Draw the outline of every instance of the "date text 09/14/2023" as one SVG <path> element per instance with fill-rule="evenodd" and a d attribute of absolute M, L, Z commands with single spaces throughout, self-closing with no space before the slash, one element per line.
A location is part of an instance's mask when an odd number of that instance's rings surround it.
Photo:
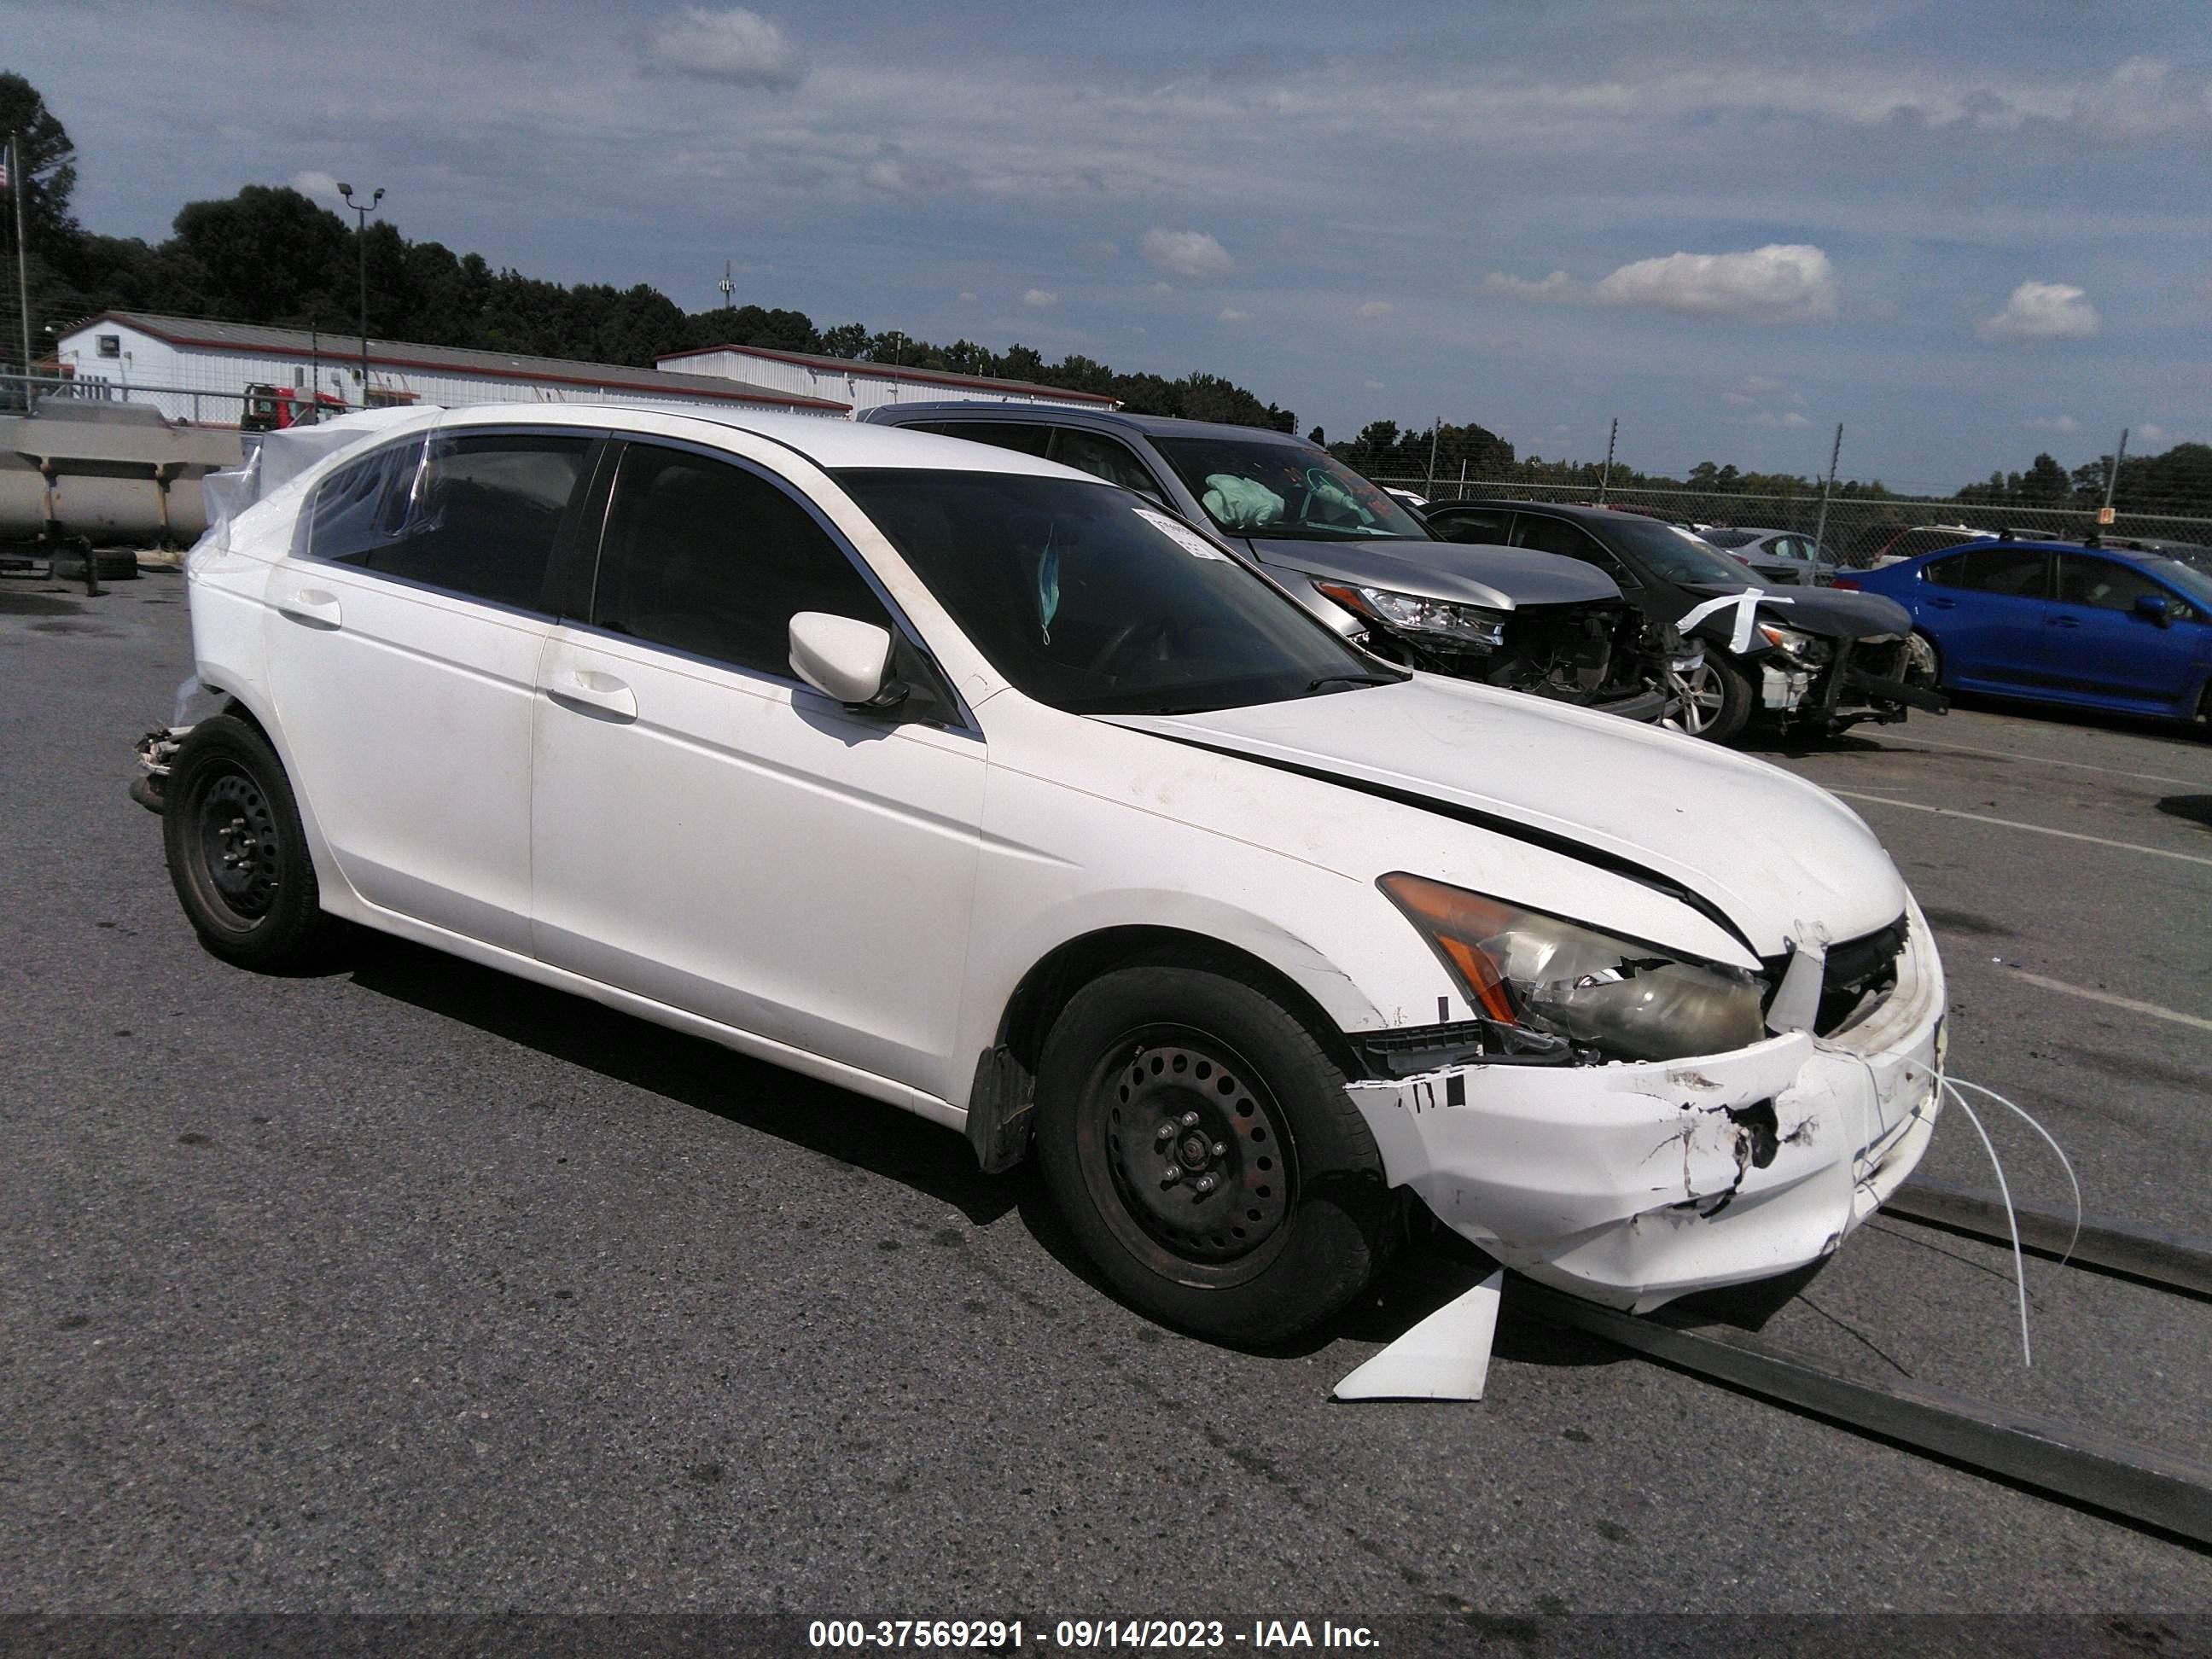
<path fill-rule="evenodd" d="M 1060 1620 L 1048 1628 L 1018 1620 L 814 1620 L 808 1627 L 809 1644 L 816 1650 L 897 1648 L 1016 1651 L 1030 1644 L 1063 1650 L 1288 1651 L 1312 1648 L 1369 1650 L 1380 1646 L 1377 1634 L 1366 1626 L 1324 1620 L 1253 1620 L 1246 1630 L 1220 1620 Z"/>

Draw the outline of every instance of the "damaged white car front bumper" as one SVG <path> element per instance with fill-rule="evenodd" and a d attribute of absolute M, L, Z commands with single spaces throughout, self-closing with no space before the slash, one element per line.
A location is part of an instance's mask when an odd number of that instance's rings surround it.
<path fill-rule="evenodd" d="M 1940 1108 L 1937 1084 L 1945 998 L 1942 969 L 1924 920 L 1913 904 L 1893 989 L 1869 1017 L 1830 1039 L 1794 1030 L 1732 1053 L 1692 1059 L 1588 1066 L 1471 1064 L 1398 1080 L 1354 1082 L 1348 1091 L 1374 1133 L 1391 1183 L 1409 1186 L 1442 1220 L 1507 1266 L 1566 1291 L 1642 1313 L 1688 1292 L 1778 1275 L 1826 1255 L 1893 1193 L 1923 1156 Z"/>

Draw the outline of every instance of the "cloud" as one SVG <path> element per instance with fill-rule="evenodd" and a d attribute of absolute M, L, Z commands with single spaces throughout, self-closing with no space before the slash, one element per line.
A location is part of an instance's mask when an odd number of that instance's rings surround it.
<path fill-rule="evenodd" d="M 1158 269 L 1193 280 L 1226 275 L 1235 269 L 1235 261 L 1213 235 L 1197 230 L 1173 231 L 1158 228 L 1146 231 L 1139 245 L 1143 256 Z"/>
<path fill-rule="evenodd" d="M 1163 280 L 1159 280 L 1148 284 L 1143 292 L 1156 296 L 1164 296 L 1174 293 L 1173 285 Z"/>
<path fill-rule="evenodd" d="M 736 85 L 783 89 L 797 87 L 807 73 L 804 54 L 777 23 L 743 7 L 718 11 L 695 5 L 658 20 L 647 33 L 646 54 L 648 64 L 665 71 Z"/>
<path fill-rule="evenodd" d="M 1389 315 L 1395 308 L 1390 301 L 1376 300 L 1362 303 L 1357 308 L 1357 315 L 1363 318 L 1378 318 Z"/>
<path fill-rule="evenodd" d="M 1367 380 L 1363 382 L 1364 388 L 1372 392 L 1379 392 L 1385 389 L 1385 383 L 1382 381 L 1374 380 Z"/>
<path fill-rule="evenodd" d="M 292 188 L 323 204 L 338 197 L 338 185 L 333 174 L 320 171 L 306 171 L 294 175 L 289 182 Z"/>
<path fill-rule="evenodd" d="M 1536 282 L 1494 272 L 1484 282 L 1486 289 L 1526 300 L 1662 311 L 1686 315 L 1776 324 L 1832 319 L 1838 313 L 1838 291 L 1830 261 L 1821 248 L 1806 244 L 1771 244 L 1747 252 L 1707 254 L 1680 252 L 1624 264 L 1595 283 L 1583 284 L 1558 270 Z"/>
<path fill-rule="evenodd" d="M 1252 320 L 1249 313 L 1234 307 L 1224 308 L 1218 314 L 1218 321 L 1229 325 L 1243 325 Z"/>
<path fill-rule="evenodd" d="M 2142 422 L 2132 428 L 2131 437 L 2145 444 L 2160 444 L 2166 442 L 2172 435 L 2167 429 L 2155 423 Z"/>
<path fill-rule="evenodd" d="M 1056 292 L 1032 287 L 1025 291 L 1022 296 L 1023 304 L 1032 308 L 1043 309 L 1056 306 L 1060 298 Z"/>
<path fill-rule="evenodd" d="M 1977 324 L 1977 331 L 1984 340 L 1996 343 L 2029 343 L 2056 339 L 2089 339 L 2100 333 L 2102 320 L 2081 289 L 2069 284 L 2027 280 L 2014 289 L 2002 311 Z"/>
<path fill-rule="evenodd" d="M 2073 434 L 2080 429 L 2080 423 L 2071 415 L 2061 415 L 2057 416 L 2035 417 L 2023 423 L 2031 428 L 2063 434 Z"/>
<path fill-rule="evenodd" d="M 1795 429 L 1809 426 L 1810 422 L 1807 416 L 1795 410 L 1778 413 L 1769 410 L 1759 410 L 1749 416 L 1747 424 L 1758 427 Z"/>
<path fill-rule="evenodd" d="M 977 294 L 972 291 L 963 290 L 957 295 L 958 301 L 964 303 L 975 303 L 978 298 Z"/>
<path fill-rule="evenodd" d="M 1103 260 L 1118 259 L 1121 251 L 1119 246 L 1112 240 L 1102 239 L 1085 245 L 1085 251 L 1094 258 Z"/>
<path fill-rule="evenodd" d="M 1730 407 L 1746 409 L 1754 406 L 1760 398 L 1784 390 L 1785 383 L 1768 376 L 1752 374 L 1741 377 L 1723 388 L 1720 393 L 1721 400 Z M 1793 395 L 1792 401 L 1801 404 L 1804 401 L 1801 395 Z"/>

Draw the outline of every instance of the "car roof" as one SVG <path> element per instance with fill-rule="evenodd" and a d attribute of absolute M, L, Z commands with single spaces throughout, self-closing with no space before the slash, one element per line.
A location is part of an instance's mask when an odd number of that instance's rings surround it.
<path fill-rule="evenodd" d="M 933 420 L 967 419 L 1006 422 L 1042 422 L 1103 430 L 1121 429 L 1161 436 L 1237 436 L 1301 448 L 1314 447 L 1301 437 L 1269 428 L 1153 415 L 999 401 L 944 400 L 931 402 L 904 402 L 867 411 L 867 424 L 891 425 L 918 417 Z"/>
<path fill-rule="evenodd" d="M 1034 456 L 967 441 L 836 418 L 684 405 L 567 402 L 477 404 L 447 410 L 436 423 L 442 428 L 527 424 L 608 427 L 713 444 L 716 429 L 744 432 L 791 449 L 826 471 L 860 468 L 932 470 L 1064 477 L 1098 483 L 1096 476 Z"/>
<path fill-rule="evenodd" d="M 2108 545 L 2089 546 L 2076 541 L 2009 539 L 1986 534 L 1978 538 L 1956 544 L 1949 548 L 1936 549 L 1918 557 L 1929 560 L 1967 545 L 1978 549 L 1993 546 L 2021 550 L 2097 555 L 2125 563 L 2142 565 L 2165 559 L 2165 555 Z"/>

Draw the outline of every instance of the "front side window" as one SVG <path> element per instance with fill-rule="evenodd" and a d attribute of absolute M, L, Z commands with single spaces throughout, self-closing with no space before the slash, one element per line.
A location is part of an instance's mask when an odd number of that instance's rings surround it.
<path fill-rule="evenodd" d="M 842 550 L 798 501 L 765 477 L 738 465 L 678 450 L 635 442 L 625 449 L 617 477 L 595 583 L 592 622 L 603 629 L 744 670 L 790 680 L 789 619 L 799 611 L 823 611 L 891 629 L 893 619 Z"/>
<path fill-rule="evenodd" d="M 523 609 L 542 609 L 547 570 L 564 515 L 583 487 L 584 462 L 592 441 L 584 434 L 436 434 L 395 445 L 337 471 L 319 487 L 311 520 L 310 555 L 471 597 Z"/>
<path fill-rule="evenodd" d="M 1152 441 L 1218 527 L 1229 535 L 1273 538 L 1334 540 L 1384 538 L 1436 539 L 1398 501 L 1322 450 L 1291 443 L 1220 437 L 1155 436 Z"/>
<path fill-rule="evenodd" d="M 1395 678 L 1186 523 L 1103 484 L 1060 478 L 918 470 L 852 470 L 839 480 L 996 670 L 1030 697 L 1073 714 L 1171 714 L 1264 703 Z"/>
<path fill-rule="evenodd" d="M 2058 560 L 2058 599 L 2063 603 L 2086 607 L 2118 611 L 2130 611 L 2138 597 L 2151 596 L 2170 598 L 2162 586 L 2136 568 L 2116 562 L 2087 555 L 2063 554 Z"/>
<path fill-rule="evenodd" d="M 1083 429 L 1063 427 L 1054 428 L 1050 459 L 1158 500 L 1159 486 L 1129 447 L 1113 438 Z"/>
<path fill-rule="evenodd" d="M 1454 508 L 1447 512 L 1432 513 L 1430 516 L 1431 531 L 1455 544 L 1505 544 L 1510 516 L 1507 510 L 1484 508 Z"/>

